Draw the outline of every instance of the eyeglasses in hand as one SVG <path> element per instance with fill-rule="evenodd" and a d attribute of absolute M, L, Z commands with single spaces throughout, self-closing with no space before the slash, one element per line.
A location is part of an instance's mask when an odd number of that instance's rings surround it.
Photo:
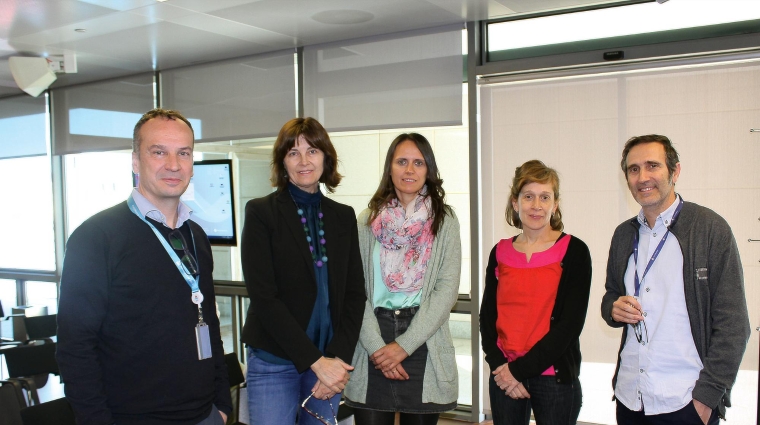
<path fill-rule="evenodd" d="M 338 423 L 335 411 L 329 399 L 325 400 L 329 405 L 331 410 L 333 422 L 330 422 L 330 420 L 325 418 L 318 413 L 313 412 L 307 407 L 307 403 L 314 395 L 314 391 L 301 403 L 301 407 L 309 414 L 320 422 L 325 425 L 336 425 Z"/>
<path fill-rule="evenodd" d="M 648 332 L 646 324 L 644 320 L 639 322 L 631 325 L 637 340 L 640 344 L 644 345 L 648 343 Z M 639 311 L 643 316 L 643 313 L 640 309 Z"/>
<path fill-rule="evenodd" d="M 196 261 L 188 249 L 185 239 L 179 229 L 176 229 L 169 233 L 168 238 L 173 249 L 179 251 L 183 251 L 183 255 L 179 258 L 186 272 L 195 277 L 199 275 L 198 266 Z"/>

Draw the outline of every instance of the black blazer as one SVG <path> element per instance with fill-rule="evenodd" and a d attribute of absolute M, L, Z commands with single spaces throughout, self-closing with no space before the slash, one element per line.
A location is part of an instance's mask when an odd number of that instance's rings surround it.
<path fill-rule="evenodd" d="M 248 202 L 246 206 L 246 216 L 242 234 L 241 255 L 244 278 L 251 301 L 241 340 L 251 347 L 262 349 L 275 355 L 292 361 L 299 372 L 305 371 L 323 355 L 306 334 L 317 293 L 313 262 L 304 231 L 291 196 L 286 189 Z M 334 333 L 324 355 L 328 357 L 336 357 L 350 363 L 359 336 L 366 299 L 362 264 L 358 244 L 358 228 L 353 208 L 324 197 L 321 204 L 328 257 L 329 295 L 332 324 Z"/>

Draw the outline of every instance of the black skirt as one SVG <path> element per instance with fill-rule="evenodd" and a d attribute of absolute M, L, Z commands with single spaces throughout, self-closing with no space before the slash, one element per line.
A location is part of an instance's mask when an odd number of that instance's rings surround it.
<path fill-rule="evenodd" d="M 448 404 L 422 403 L 422 397 L 424 376 L 428 353 L 427 345 L 423 344 L 400 363 L 409 376 L 409 380 L 391 380 L 386 378 L 381 371 L 377 369 L 367 356 L 368 368 L 368 383 L 366 399 L 366 403 L 359 403 L 347 399 L 345 403 L 351 407 L 391 412 L 416 413 L 442 413 L 456 408 L 456 402 Z M 396 309 L 375 308 L 374 312 L 379 324 L 382 338 L 386 344 L 393 342 L 406 331 L 419 307 Z"/>

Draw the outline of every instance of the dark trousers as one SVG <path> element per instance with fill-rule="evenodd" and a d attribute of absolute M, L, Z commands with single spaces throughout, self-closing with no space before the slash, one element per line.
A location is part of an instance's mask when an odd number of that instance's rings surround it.
<path fill-rule="evenodd" d="M 209 416 L 205 419 L 196 425 L 224 425 L 224 421 L 223 421 L 218 409 L 212 405 L 212 410 Z"/>
<path fill-rule="evenodd" d="M 693 402 L 688 404 L 680 410 L 674 412 L 662 414 L 645 416 L 644 411 L 632 411 L 617 400 L 616 418 L 618 425 L 704 425 L 695 408 Z M 714 409 L 707 424 L 708 425 L 717 425 L 719 421 L 717 409 Z"/>
<path fill-rule="evenodd" d="M 582 392 L 580 382 L 577 378 L 571 383 L 567 384 L 557 383 L 555 376 L 540 376 L 528 379 L 523 383 L 531 398 L 519 399 L 512 399 L 501 390 L 495 382 L 495 378 L 492 374 L 489 380 L 489 389 L 494 425 L 525 425 L 529 424 L 532 409 L 537 425 L 576 425 L 582 402 Z"/>

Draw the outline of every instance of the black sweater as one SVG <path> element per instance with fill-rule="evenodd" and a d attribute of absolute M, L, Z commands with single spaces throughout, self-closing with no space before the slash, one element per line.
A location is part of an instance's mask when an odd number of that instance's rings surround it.
<path fill-rule="evenodd" d="M 58 360 L 66 396 L 73 407 L 80 425 L 131 424 L 196 424 L 210 415 L 212 404 L 225 413 L 231 412 L 231 399 L 215 303 L 212 275 L 213 263 L 209 241 L 197 223 L 188 221 L 180 228 L 192 252 L 191 228 L 194 236 L 196 255 L 201 273 L 200 288 L 205 298 L 202 305 L 212 342 L 213 358 L 200 361 L 197 357 L 195 326 L 198 322 L 198 308 L 190 301 L 191 290 L 150 227 L 131 212 L 125 201 L 93 216 L 76 229 L 68 240 L 61 280 L 61 290 L 58 315 Z M 171 230 L 153 221 L 165 238 Z"/>
<path fill-rule="evenodd" d="M 572 237 L 561 263 L 562 271 L 555 302 L 550 321 L 550 331 L 542 338 L 522 357 L 510 362 L 509 369 L 516 380 L 522 382 L 526 379 L 541 375 L 549 366 L 554 366 L 557 382 L 569 384 L 579 376 L 581 360 L 579 337 L 584 326 L 590 292 L 592 270 L 590 252 L 585 243 L 576 237 Z M 495 274 L 496 264 L 496 245 L 491 252 L 486 272 L 484 293 L 480 313 L 480 328 L 483 348 L 487 361 L 492 371 L 508 361 L 496 344 L 498 336 L 496 331 L 497 311 L 496 297 L 498 282 Z"/>

